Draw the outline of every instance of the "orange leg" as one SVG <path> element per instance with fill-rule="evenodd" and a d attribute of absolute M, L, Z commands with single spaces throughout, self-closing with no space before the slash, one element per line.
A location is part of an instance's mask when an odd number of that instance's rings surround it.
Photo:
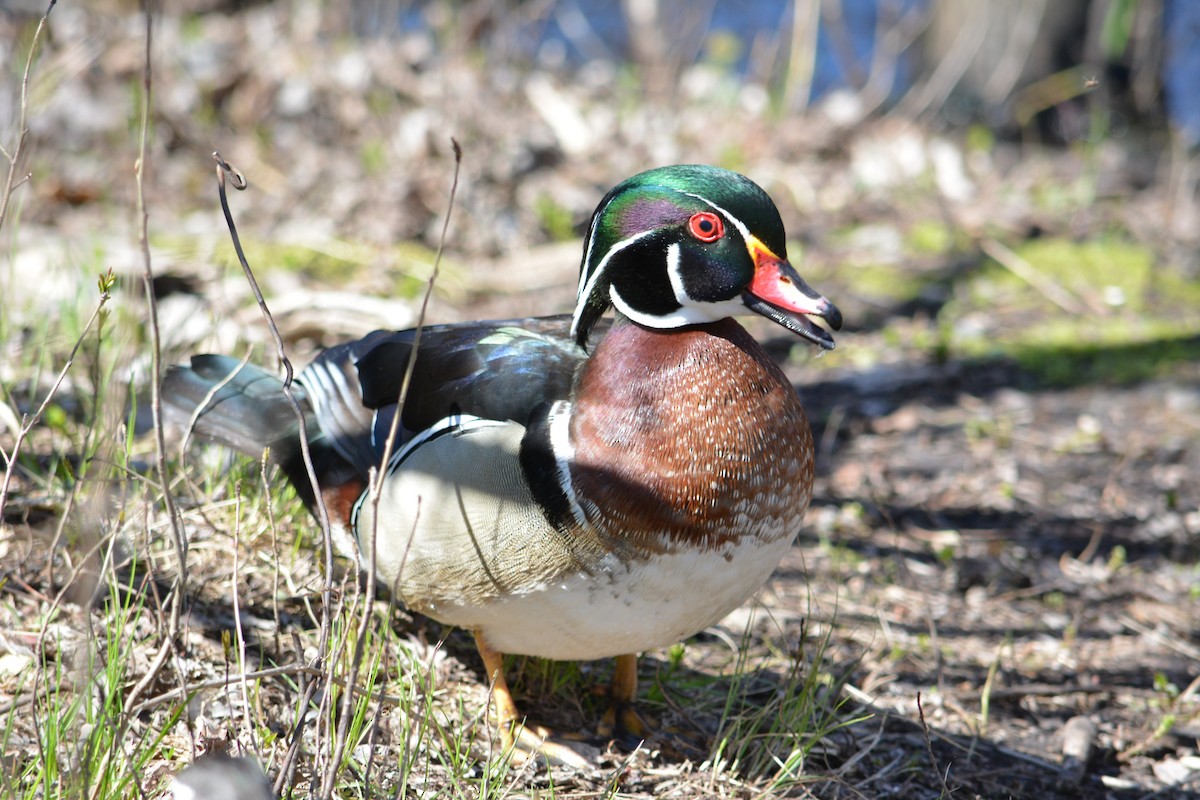
<path fill-rule="evenodd" d="M 540 756 L 551 764 L 568 766 L 580 769 L 590 766 L 589 761 L 568 747 L 548 740 L 549 731 L 541 727 L 533 728 L 527 727 L 517 708 L 507 684 L 503 669 L 503 654 L 490 647 L 480 632 L 475 631 L 476 644 L 492 686 L 492 693 L 496 706 L 498 727 L 504 750 L 512 753 L 514 762 L 521 763 Z"/>
<path fill-rule="evenodd" d="M 492 693 L 496 705 L 498 725 L 506 747 L 511 746 L 512 728 L 522 722 L 506 681 L 503 668 L 503 654 L 491 648 L 478 630 L 475 634 L 476 645 L 482 659 L 487 676 L 492 685 Z"/>
<path fill-rule="evenodd" d="M 649 732 L 649 727 L 637 712 L 634 707 L 638 679 L 636 654 L 626 654 L 616 657 L 613 677 L 610 687 L 610 704 L 598 726 L 598 732 L 601 737 L 607 739 L 617 736 L 627 736 L 643 740 Z"/>

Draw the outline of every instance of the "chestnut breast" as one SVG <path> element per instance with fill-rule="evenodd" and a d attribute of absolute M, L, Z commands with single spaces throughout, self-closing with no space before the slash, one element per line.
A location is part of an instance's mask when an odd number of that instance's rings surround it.
<path fill-rule="evenodd" d="M 766 542 L 796 535 L 811 497 L 813 474 L 813 445 L 809 427 L 796 392 L 760 345 L 736 321 L 728 320 L 676 330 L 650 330 L 626 321 L 618 322 L 599 345 L 580 376 L 571 426 L 574 459 L 570 477 L 582 511 L 597 532 L 614 542 L 652 551 L 671 551 L 683 546 L 726 550 L 748 536 Z"/>

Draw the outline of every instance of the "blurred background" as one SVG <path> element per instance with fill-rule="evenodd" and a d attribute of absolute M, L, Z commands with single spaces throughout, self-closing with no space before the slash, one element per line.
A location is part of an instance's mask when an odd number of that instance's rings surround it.
<path fill-rule="evenodd" d="M 706 161 L 747 172 L 777 198 L 791 235 L 821 263 L 874 267 L 911 258 L 913 236 L 936 254 L 969 255 L 985 233 L 1011 238 L 1114 236 L 1195 278 L 1197 223 L 1193 148 L 1200 139 L 1200 9 L 1179 0 L 1004 0 L 983 4 L 930 0 L 840 0 L 727 3 L 699 0 L 460 2 L 245 3 L 189 0 L 168 5 L 153 19 L 154 97 L 149 189 L 158 267 L 206 282 L 220 278 L 213 262 L 230 263 L 206 159 L 216 148 L 248 175 L 255 189 L 238 212 L 253 246 L 301 289 L 312 274 L 386 301 L 416 291 L 445 213 L 452 135 L 466 152 L 442 295 L 468 314 L 456 292 L 517 291 L 513 313 L 543 312 L 569 300 L 577 257 L 570 248 L 529 255 L 531 248 L 577 239 L 601 193 L 627 175 L 668 162 Z M 5 225 L 8 260 L 0 285 L 15 304 L 71 298 L 76 281 L 59 271 L 67 249 L 89 251 L 121 270 L 128 268 L 133 190 L 130 128 L 136 124 L 143 46 L 136 9 L 117 2 L 55 7 L 29 87 L 28 136 L 19 166 L 33 178 L 14 198 L 21 225 Z M 0 7 L 0 44 L 8 78 L 0 88 L 0 131 L 15 132 L 27 45 L 43 8 L 32 0 L 6 0 Z M 567 287 L 551 298 L 520 296 L 528 288 Z M 376 311 L 403 324 L 405 311 L 384 306 Z M 465 263 L 515 257 L 482 271 Z M 35 292 L 16 276 L 46 275 Z"/>

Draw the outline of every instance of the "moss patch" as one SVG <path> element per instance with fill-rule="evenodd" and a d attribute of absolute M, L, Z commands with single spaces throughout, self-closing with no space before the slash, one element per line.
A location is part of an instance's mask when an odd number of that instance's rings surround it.
<path fill-rule="evenodd" d="M 1092 383 L 1126 384 L 1162 375 L 1183 362 L 1200 361 L 1200 288 L 1171 268 L 1155 264 L 1150 250 L 1114 237 L 1097 241 L 1077 242 L 1056 237 L 1025 242 L 1014 251 L 1042 275 L 1098 313 L 1085 315 L 1068 314 L 1032 285 L 993 261 L 972 275 L 947 311 L 952 330 L 950 350 L 963 357 L 1007 356 L 1015 359 L 1039 384 L 1058 386 Z M 966 315 L 987 318 L 987 325 L 972 331 Z"/>
<path fill-rule="evenodd" d="M 906 237 L 908 246 L 915 254 L 938 254 L 948 252 L 955 244 L 953 231 L 941 222 L 933 220 L 926 220 L 915 223 L 909 230 Z"/>
<path fill-rule="evenodd" d="M 840 275 L 848 286 L 852 286 L 855 293 L 879 302 L 902 302 L 919 297 L 928 286 L 938 280 L 935 276 L 915 274 L 893 265 L 868 263 L 843 266 Z"/>
<path fill-rule="evenodd" d="M 1113 237 L 1096 241 L 1080 242 L 1057 238 L 1031 240 L 1013 250 L 1048 279 L 1094 306 L 1109 306 L 1115 309 L 1188 319 L 1193 323 L 1200 322 L 1200 283 L 1189 280 L 1168 265 L 1156 264 L 1152 253 L 1147 247 Z M 994 306 L 996 302 L 1016 302 L 1061 313 L 1047 298 L 1028 283 L 1000 265 L 989 261 L 974 283 L 976 303 Z"/>
<path fill-rule="evenodd" d="M 1189 362 L 1200 363 L 1200 334 L 1188 335 L 1168 334 L 1161 338 L 1134 340 L 1094 341 L 1081 341 L 1076 338 L 1056 343 L 1014 342 L 1008 349 L 1017 362 L 1041 385 L 1057 387 L 1085 384 L 1127 385 L 1173 373 L 1182 364 Z"/>
<path fill-rule="evenodd" d="M 542 229 L 555 241 L 569 241 L 575 237 L 574 221 L 570 210 L 556 201 L 549 194 L 541 194 L 535 199 L 534 209 Z"/>
<path fill-rule="evenodd" d="M 910 264 L 871 263 L 839 266 L 831 270 L 861 297 L 898 307 L 936 291 L 947 300 L 933 321 L 904 315 L 884 317 L 878 335 L 883 352 L 922 352 L 932 361 L 1013 359 L 1036 384 L 1055 387 L 1091 384 L 1126 385 L 1193 368 L 1200 374 L 1200 285 L 1172 266 L 1157 263 L 1150 249 L 1116 236 L 1083 242 L 1049 237 L 1027 241 L 1013 248 L 1043 279 L 1056 285 L 1088 313 L 1069 313 L 1050 299 L 1048 290 L 1040 289 L 997 262 L 986 259 L 967 269 L 922 271 Z M 906 244 L 913 249 L 957 248 L 953 232 L 932 222 L 911 227 Z M 873 349 L 849 348 L 832 353 L 822 366 L 854 365 L 866 369 L 880 356 Z M 822 275 L 813 274 L 814 285 L 822 285 Z"/>

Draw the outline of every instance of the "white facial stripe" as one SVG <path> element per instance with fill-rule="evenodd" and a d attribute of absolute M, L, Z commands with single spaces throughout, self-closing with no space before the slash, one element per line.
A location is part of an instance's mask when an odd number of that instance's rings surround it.
<path fill-rule="evenodd" d="M 647 327 L 662 329 L 713 321 L 745 313 L 746 307 L 740 301 L 732 300 L 700 306 L 688 306 L 692 302 L 684 289 L 680 270 L 681 252 L 678 243 L 668 247 L 668 274 L 676 300 L 683 307 L 666 315 L 647 315 L 634 309 L 622 299 L 614 287 L 610 287 L 610 299 L 615 307 L 628 318 Z M 571 333 L 576 334 L 586 298 L 590 297 L 600 277 L 614 254 L 656 231 L 648 230 L 616 243 L 605 256 L 585 284 L 581 281 L 577 293 L 577 302 L 572 321 Z M 702 195 L 675 189 L 678 193 L 699 200 L 720 214 L 739 231 L 752 258 L 757 247 L 770 253 L 769 249 L 752 234 L 744 223 L 725 209 Z M 586 248 L 584 264 L 590 263 L 599 226 L 594 226 Z M 596 212 L 597 219 L 603 214 L 607 205 Z"/>
<path fill-rule="evenodd" d="M 660 329 L 666 329 L 705 322 L 713 321 L 705 311 L 697 307 L 684 306 L 666 315 L 649 315 L 639 311 L 630 306 L 624 301 L 613 286 L 610 291 L 610 298 L 615 308 L 631 320 L 645 327 Z"/>
<path fill-rule="evenodd" d="M 560 400 L 553 404 L 548 415 L 549 436 L 551 451 L 555 459 L 557 473 L 560 486 L 567 499 L 572 515 L 577 523 L 582 526 L 586 524 L 586 519 L 575 493 L 570 472 L 570 465 L 574 458 L 575 452 L 570 436 L 571 403 Z"/>
<path fill-rule="evenodd" d="M 749 246 L 751 239 L 755 239 L 750 232 L 746 225 L 733 215 L 707 198 L 697 194 L 679 190 L 679 193 L 700 200 L 718 212 L 735 226 Z"/>
<path fill-rule="evenodd" d="M 588 279 L 586 285 L 582 282 L 577 297 L 577 303 L 573 316 L 571 330 L 573 336 L 577 333 L 579 321 L 584 308 L 586 299 L 591 296 L 599 279 L 604 272 L 611 258 L 617 253 L 643 238 L 655 233 L 654 229 L 641 232 L 633 236 L 618 242 L 611 247 Z M 589 242 L 588 254 L 590 260 L 591 246 Z"/>
<path fill-rule="evenodd" d="M 687 306 L 690 299 L 686 292 L 681 271 L 681 246 L 677 242 L 668 246 L 667 255 L 667 274 L 675 297 L 680 306 Z"/>
<path fill-rule="evenodd" d="M 773 251 L 752 234 L 744 223 L 724 209 L 703 196 L 686 192 L 681 192 L 702 201 L 719 212 L 734 225 L 742 236 L 752 259 L 755 258 L 756 248 L 767 253 L 773 253 Z"/>
<path fill-rule="evenodd" d="M 596 239 L 599 229 L 599 225 L 595 223 L 602 217 L 607 208 L 616 198 L 613 197 L 602 207 L 597 210 L 594 215 L 589 238 L 585 250 L 583 264 L 584 269 L 590 263 L 594 249 Z M 581 273 L 581 280 L 580 284 L 577 288 L 577 305 L 582 304 L 583 299 L 588 296 L 585 292 Z M 589 286 L 593 281 L 589 280 Z"/>
<path fill-rule="evenodd" d="M 577 287 L 577 306 L 581 304 L 584 297 L 584 293 L 585 285 L 583 279 L 584 270 L 591 261 L 591 259 L 599 226 L 596 222 L 599 218 L 599 211 L 592 224 L 589 238 L 586 245 L 581 270 L 581 274 L 579 283 Z"/>

